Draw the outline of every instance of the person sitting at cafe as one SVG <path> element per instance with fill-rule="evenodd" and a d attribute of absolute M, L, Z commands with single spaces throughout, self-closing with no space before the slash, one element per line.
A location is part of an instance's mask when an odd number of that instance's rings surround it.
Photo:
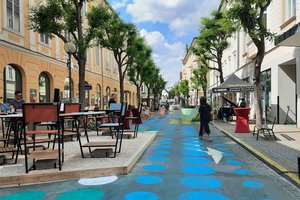
<path fill-rule="evenodd" d="M 15 99 L 10 100 L 9 103 L 10 109 L 13 113 L 15 110 L 22 109 L 23 102 L 24 104 L 25 102 L 22 97 L 22 92 L 20 91 L 15 91 Z"/>
<path fill-rule="evenodd" d="M 22 108 L 22 106 L 25 102 L 23 98 L 22 97 L 22 92 L 20 91 L 15 91 L 15 99 L 10 100 L 9 102 L 10 110 L 13 112 L 19 110 L 23 109 Z M 36 99 L 32 96 L 30 96 L 30 102 L 32 103 L 36 103 Z"/>
<path fill-rule="evenodd" d="M 108 100 L 108 105 L 110 109 L 110 104 L 113 103 L 117 103 L 117 99 L 116 101 L 117 97 L 117 95 L 116 94 L 112 94 L 110 97 L 109 102 Z"/>

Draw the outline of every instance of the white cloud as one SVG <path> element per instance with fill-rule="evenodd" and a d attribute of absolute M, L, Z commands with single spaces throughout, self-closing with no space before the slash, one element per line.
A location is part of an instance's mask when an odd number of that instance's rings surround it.
<path fill-rule="evenodd" d="M 117 1 L 113 1 L 112 4 L 111 4 L 114 9 L 118 9 L 122 8 L 126 6 L 128 2 L 128 0 L 115 0 Z"/>
<path fill-rule="evenodd" d="M 201 18 L 210 14 L 212 10 L 217 8 L 221 0 L 111 0 L 113 6 L 116 10 L 119 8 L 126 9 L 126 12 L 132 17 L 132 21 L 138 25 L 150 27 L 150 25 L 152 30 L 157 26 L 159 31 L 149 31 L 142 29 L 139 33 L 145 37 L 148 44 L 152 47 L 153 51 L 152 55 L 155 62 L 160 69 L 164 79 L 168 82 L 167 86 L 171 86 L 179 80 L 179 74 L 181 70 L 182 62 L 181 60 L 184 55 L 185 47 L 185 42 L 170 42 L 183 39 L 183 36 L 190 36 L 190 35 L 198 32 Z M 166 25 L 170 32 L 166 31 Z"/>
<path fill-rule="evenodd" d="M 161 33 L 157 31 L 151 32 L 149 32 L 144 29 L 143 28 L 140 32 L 141 36 L 145 37 L 145 38 L 147 41 L 148 45 L 152 46 L 153 47 L 158 46 L 162 43 L 164 42 L 165 38 Z"/>
<path fill-rule="evenodd" d="M 158 31 L 150 32 L 149 32 L 144 29 L 143 28 L 140 32 L 141 36 L 142 36 L 146 39 L 148 46 L 149 44 L 152 48 L 154 53 L 152 55 L 154 60 L 156 64 L 160 69 L 161 73 L 166 81 L 168 81 L 168 86 L 172 85 L 179 80 L 179 74 L 181 70 L 181 62 L 182 56 L 184 52 L 184 46 L 181 42 L 169 43 L 167 42 L 165 37 L 159 32 Z"/>
<path fill-rule="evenodd" d="M 143 22 L 159 22 L 169 24 L 169 28 L 177 34 L 177 36 L 182 36 L 186 34 L 191 28 L 195 29 L 195 27 L 198 29 L 201 17 L 208 16 L 213 9 L 216 9 L 219 4 L 220 0 L 203 0 L 199 1 L 191 0 L 133 0 L 133 2 L 128 4 L 126 11 L 132 15 L 134 22 L 138 23 Z"/>

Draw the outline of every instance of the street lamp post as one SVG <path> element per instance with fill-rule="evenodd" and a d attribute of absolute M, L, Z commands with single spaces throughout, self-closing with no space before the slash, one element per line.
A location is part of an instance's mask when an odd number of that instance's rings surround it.
<path fill-rule="evenodd" d="M 76 48 L 75 44 L 71 42 L 66 42 L 68 43 L 65 43 L 64 49 L 65 51 L 68 55 L 67 65 L 69 74 L 68 76 L 69 82 L 69 102 L 72 102 L 72 90 L 71 85 L 72 87 L 71 80 L 72 80 L 71 77 L 71 57 L 74 52 L 75 54 Z"/>

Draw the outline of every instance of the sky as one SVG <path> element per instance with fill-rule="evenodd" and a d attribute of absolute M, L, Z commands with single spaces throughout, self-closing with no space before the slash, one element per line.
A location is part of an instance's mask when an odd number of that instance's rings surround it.
<path fill-rule="evenodd" d="M 152 56 L 164 79 L 167 83 L 167 89 L 173 86 L 175 83 L 179 81 L 179 76 L 182 66 L 182 62 L 185 52 L 186 45 L 190 45 L 193 38 L 198 36 L 201 18 L 209 16 L 212 11 L 218 8 L 220 0 L 109 0 L 109 2 L 122 19 L 126 22 L 131 22 L 135 24 L 140 31 L 140 35 L 144 37 L 148 45 L 151 46 L 153 51 Z"/>

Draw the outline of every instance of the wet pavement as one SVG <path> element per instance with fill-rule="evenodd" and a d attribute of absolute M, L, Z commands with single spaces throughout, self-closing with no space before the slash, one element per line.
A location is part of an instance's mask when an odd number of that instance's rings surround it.
<path fill-rule="evenodd" d="M 0 199 L 10 200 L 39 199 L 69 199 L 76 200 L 82 199 L 89 200 L 104 199 L 119 200 L 164 199 L 168 200 L 175 199 L 185 200 L 208 199 L 214 200 L 237 199 L 300 199 L 300 190 L 268 167 L 267 166 L 214 126 L 211 126 L 213 141 L 209 141 L 205 134 L 202 141 L 198 139 L 198 134 L 199 122 L 193 123 L 181 120 L 180 111 L 175 111 L 162 118 L 158 117 L 154 117 L 144 122 L 140 129 L 147 131 L 157 131 L 158 136 L 129 174 L 118 176 L 91 178 L 69 181 L 44 184 L 0 189 Z"/>

